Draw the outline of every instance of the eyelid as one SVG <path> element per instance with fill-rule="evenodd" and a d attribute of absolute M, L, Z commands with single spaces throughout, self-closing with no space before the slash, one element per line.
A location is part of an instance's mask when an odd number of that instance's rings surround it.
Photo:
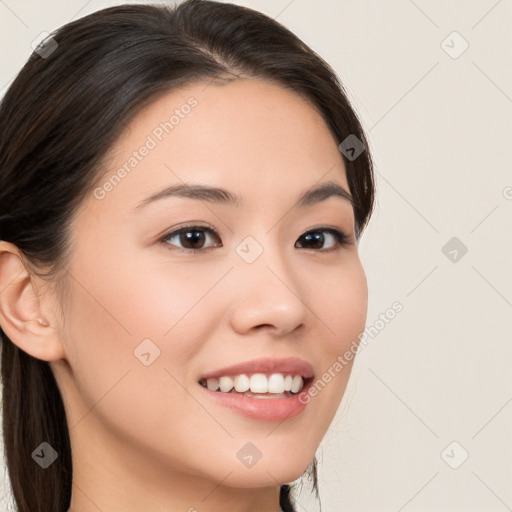
<path fill-rule="evenodd" d="M 341 234 L 344 238 L 348 240 L 352 240 L 354 237 L 343 229 L 339 227 L 333 225 L 329 225 L 323 224 L 321 225 L 312 227 L 303 232 L 301 236 L 302 236 L 311 232 L 324 231 L 328 231 L 337 232 Z"/>

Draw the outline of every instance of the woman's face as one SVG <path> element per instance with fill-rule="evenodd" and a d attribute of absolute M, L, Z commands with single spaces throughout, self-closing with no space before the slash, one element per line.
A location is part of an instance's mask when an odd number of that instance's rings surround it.
<path fill-rule="evenodd" d="M 367 305 L 367 287 L 354 236 L 354 214 L 350 202 L 341 195 L 317 193 L 301 204 L 296 204 L 307 190 L 330 182 L 349 192 L 342 156 L 322 117 L 297 94 L 263 80 L 239 80 L 226 85 L 193 84 L 160 97 L 131 121 L 105 161 L 105 175 L 83 203 L 72 224 L 71 255 L 67 269 L 65 317 L 58 333 L 66 353 L 65 359 L 51 363 L 66 404 L 76 467 L 125 468 L 149 481 L 178 472 L 235 487 L 259 487 L 291 482 L 307 468 L 340 403 L 351 370 L 351 362 L 333 374 L 332 369 L 364 328 Z M 282 373 L 284 377 L 313 371 L 315 382 L 331 367 L 331 379 L 303 407 L 296 398 L 235 398 L 242 409 L 228 408 L 226 396 L 201 386 L 201 378 L 230 366 L 264 358 L 274 360 L 267 366 L 228 371 L 226 376 Z M 169 187 L 186 185 L 221 188 L 239 199 L 237 205 L 222 194 L 203 191 L 199 198 L 182 188 L 180 194 L 160 193 Z M 303 368 L 280 365 L 280 359 L 296 358 L 307 363 Z M 342 245 L 332 230 L 342 231 L 348 239 Z M 181 234 L 172 234 L 185 226 L 194 226 Z M 279 377 L 272 377 L 278 388 L 282 385 Z"/>

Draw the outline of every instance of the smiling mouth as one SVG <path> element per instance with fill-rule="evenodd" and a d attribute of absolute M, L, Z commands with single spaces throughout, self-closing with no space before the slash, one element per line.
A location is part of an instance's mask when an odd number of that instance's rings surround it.
<path fill-rule="evenodd" d="M 277 374 L 267 375 L 259 373 L 251 375 L 224 376 L 219 378 L 200 379 L 199 384 L 203 387 L 217 393 L 226 394 L 239 395 L 248 397 L 265 399 L 288 398 L 292 397 L 297 394 L 311 383 L 314 377 L 305 378 L 300 375 L 282 374 Z"/>

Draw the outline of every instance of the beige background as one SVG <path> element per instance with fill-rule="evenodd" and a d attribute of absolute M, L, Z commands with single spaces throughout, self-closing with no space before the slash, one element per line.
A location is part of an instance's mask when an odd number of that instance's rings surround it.
<path fill-rule="evenodd" d="M 334 66 L 346 86 L 368 133 L 376 164 L 378 201 L 375 216 L 360 245 L 369 285 L 368 325 L 374 325 L 378 331 L 359 355 L 340 411 L 320 448 L 320 486 L 323 511 L 389 512 L 464 511 L 499 512 L 512 509 L 512 386 L 510 377 L 512 314 L 512 6 L 511 0 L 386 0 L 247 0 L 235 2 L 263 11 L 288 26 Z M 75 0 L 0 0 L 0 39 L 1 45 L 0 96 L 31 52 L 31 41 L 39 34 L 115 2 Z M 376 321 L 397 300 L 404 309 L 382 329 Z M 303 495 L 299 509 L 308 512 L 319 510 L 314 502 Z M 8 480 L 4 478 L 5 491 L 0 510 L 8 510 Z M 457 245 L 441 250 L 453 236 Z M 457 470 L 449 466 L 459 465 L 466 453 L 470 456 Z M 461 257 L 460 244 L 466 245 L 468 252 Z"/>

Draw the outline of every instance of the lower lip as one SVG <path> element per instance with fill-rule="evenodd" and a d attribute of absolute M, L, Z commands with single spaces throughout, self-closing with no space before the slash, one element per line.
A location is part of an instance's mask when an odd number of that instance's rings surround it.
<path fill-rule="evenodd" d="M 300 414 L 305 408 L 307 404 L 300 401 L 299 397 L 302 393 L 307 392 L 310 382 L 303 387 L 299 393 L 286 398 L 277 398 L 259 399 L 238 394 L 213 391 L 198 384 L 210 397 L 218 403 L 235 411 L 249 418 L 262 421 L 267 421 L 271 422 L 282 421 L 292 418 Z"/>

